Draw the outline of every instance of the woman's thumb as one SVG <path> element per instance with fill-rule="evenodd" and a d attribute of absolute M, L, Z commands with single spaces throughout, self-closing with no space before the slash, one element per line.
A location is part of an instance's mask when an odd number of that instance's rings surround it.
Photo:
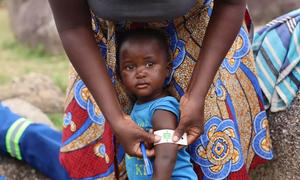
<path fill-rule="evenodd" d="M 184 133 L 185 131 L 185 127 L 183 125 L 179 123 L 178 127 L 175 129 L 175 131 L 173 135 L 173 139 L 171 139 L 175 142 L 177 142 Z"/>
<path fill-rule="evenodd" d="M 142 135 L 142 139 L 147 142 L 150 143 L 158 142 L 160 139 L 160 137 L 156 135 L 152 134 L 154 133 L 149 133 L 144 131 Z"/>

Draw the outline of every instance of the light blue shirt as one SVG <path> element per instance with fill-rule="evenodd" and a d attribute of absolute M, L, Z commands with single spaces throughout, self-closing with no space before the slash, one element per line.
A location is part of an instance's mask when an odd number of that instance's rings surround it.
<path fill-rule="evenodd" d="M 164 110 L 172 112 L 176 117 L 178 121 L 179 117 L 179 104 L 175 97 L 167 96 L 162 98 L 158 99 L 142 104 L 135 104 L 131 113 L 131 118 L 141 127 L 147 131 L 152 128 L 152 119 L 153 115 L 156 110 Z M 190 155 L 187 153 L 185 148 L 178 151 L 176 163 L 171 177 L 172 180 L 196 180 L 197 178 L 190 161 Z M 127 154 L 125 159 L 127 172 L 129 180 L 151 180 L 152 177 L 146 175 L 146 171 L 144 166 L 144 162 L 141 158 L 131 157 Z M 151 159 L 152 167 L 154 164 L 154 159 Z"/>

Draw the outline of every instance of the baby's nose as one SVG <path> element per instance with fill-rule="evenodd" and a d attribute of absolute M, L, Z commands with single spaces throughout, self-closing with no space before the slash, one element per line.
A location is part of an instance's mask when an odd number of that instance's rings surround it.
<path fill-rule="evenodd" d="M 139 78 L 144 78 L 145 76 L 145 68 L 141 67 L 140 66 L 137 70 L 137 74 L 136 77 Z"/>

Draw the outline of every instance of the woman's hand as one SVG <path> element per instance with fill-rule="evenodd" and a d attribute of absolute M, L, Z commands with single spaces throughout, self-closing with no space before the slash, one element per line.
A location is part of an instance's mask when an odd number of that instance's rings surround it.
<path fill-rule="evenodd" d="M 188 144 L 190 144 L 194 142 L 203 132 L 203 128 L 204 110 L 204 98 L 201 102 L 201 99 L 200 101 L 195 98 L 193 98 L 186 93 L 185 95 L 181 97 L 180 102 L 180 113 L 181 113 L 179 125 L 178 126 L 175 130 L 174 136 L 173 137 L 173 141 L 178 141 L 181 136 L 186 132 L 187 134 L 187 138 Z"/>
<path fill-rule="evenodd" d="M 202 43 L 201 52 L 198 57 L 198 60 L 194 68 L 190 82 L 185 95 L 181 98 L 180 102 L 181 116 L 179 125 L 175 131 L 174 141 L 181 137 L 184 132 L 188 132 L 188 144 L 192 143 L 203 131 L 204 105 L 204 98 L 207 93 L 219 67 L 226 54 L 232 45 L 241 27 L 246 7 L 246 0 L 215 0 L 212 14 L 208 26 L 207 25 L 205 36 Z M 231 21 L 230 25 L 227 24 Z"/>
<path fill-rule="evenodd" d="M 160 138 L 159 136 L 155 136 L 153 133 L 149 133 L 145 131 L 140 127 L 136 124 L 133 121 L 128 115 L 123 115 L 122 119 L 113 125 L 112 126 L 113 131 L 114 129 L 114 133 L 117 138 L 118 142 L 120 142 L 123 147 L 124 148 L 126 153 L 132 156 L 142 157 L 142 153 L 140 149 L 140 142 L 144 142 L 148 144 L 154 144 L 152 143 L 157 142 L 161 139 Z M 146 152 L 148 157 L 154 156 L 154 150 L 153 148 L 151 149 L 147 149 Z"/>

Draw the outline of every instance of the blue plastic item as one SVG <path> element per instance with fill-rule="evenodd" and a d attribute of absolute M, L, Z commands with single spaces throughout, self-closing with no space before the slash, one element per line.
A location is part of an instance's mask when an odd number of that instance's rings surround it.
<path fill-rule="evenodd" d="M 140 146 L 142 153 L 144 162 L 146 169 L 147 176 L 151 176 L 153 174 L 153 170 L 152 165 L 149 159 L 146 154 L 146 150 L 145 146 L 143 142 L 141 142 Z"/>

